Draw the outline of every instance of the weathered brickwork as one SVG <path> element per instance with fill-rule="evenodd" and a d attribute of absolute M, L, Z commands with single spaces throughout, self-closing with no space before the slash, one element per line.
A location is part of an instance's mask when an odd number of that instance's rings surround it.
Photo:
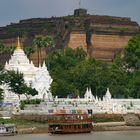
<path fill-rule="evenodd" d="M 33 40 L 36 35 L 52 35 L 55 40 L 56 48 L 59 49 L 69 47 L 74 49 L 78 47 L 82 47 L 88 54 L 88 55 L 97 59 L 106 61 L 111 62 L 114 58 L 126 45 L 131 37 L 140 34 L 140 28 L 137 22 L 131 20 L 131 18 L 110 16 L 94 15 L 87 14 L 87 9 L 75 9 L 76 13 L 73 15 L 63 17 L 41 18 L 35 18 L 23 20 L 20 20 L 19 23 L 12 23 L 4 27 L 0 27 L 0 42 L 7 46 L 15 45 L 17 36 L 20 36 L 23 47 L 27 47 L 32 45 Z M 37 64 L 38 55 L 36 51 L 31 57 L 34 63 Z M 43 49 L 42 54 L 42 58 L 45 58 L 47 55 Z M 88 48 L 87 46 L 88 43 Z"/>
<path fill-rule="evenodd" d="M 114 58 L 116 53 L 120 51 L 127 45 L 128 41 L 131 37 L 132 36 L 128 36 L 112 35 L 102 35 L 92 34 L 91 38 L 91 42 L 90 51 L 91 57 L 95 57 L 93 58 L 106 61 L 112 61 Z M 70 39 L 68 45 L 68 47 L 75 49 L 75 48 L 80 47 L 82 47 L 87 53 L 86 36 L 86 35 L 83 31 L 83 33 L 74 32 L 70 34 Z"/>
<path fill-rule="evenodd" d="M 86 52 L 87 50 L 87 49 L 86 45 L 87 47 L 86 42 L 86 34 L 83 32 L 72 32 L 71 34 L 70 32 L 70 37 L 69 41 L 68 46 L 69 47 L 74 49 L 80 47 L 78 48 L 83 48 Z"/>

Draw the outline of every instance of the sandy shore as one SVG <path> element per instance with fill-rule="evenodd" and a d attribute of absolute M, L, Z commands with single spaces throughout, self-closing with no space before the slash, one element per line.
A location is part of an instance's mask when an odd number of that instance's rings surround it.
<path fill-rule="evenodd" d="M 42 124 L 40 125 L 31 125 L 33 126 L 29 125 L 19 125 L 17 126 L 17 130 L 18 134 L 33 134 L 44 133 L 48 133 L 48 125 L 46 124 Z"/>
<path fill-rule="evenodd" d="M 109 122 L 107 123 L 97 123 L 93 124 L 93 131 L 125 131 L 136 130 L 140 130 L 140 126 L 128 126 L 124 123 L 126 122 Z"/>

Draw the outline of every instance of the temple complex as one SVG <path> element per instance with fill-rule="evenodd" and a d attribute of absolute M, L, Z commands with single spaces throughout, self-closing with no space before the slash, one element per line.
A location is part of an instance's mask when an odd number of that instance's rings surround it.
<path fill-rule="evenodd" d="M 93 95 L 91 89 L 89 88 L 88 87 L 83 98 L 79 97 L 75 98 L 63 98 L 53 97 L 50 91 L 50 87 L 52 82 L 52 79 L 50 75 L 44 62 L 42 66 L 37 67 L 36 68 L 31 60 L 31 63 L 25 54 L 20 44 L 19 38 L 18 37 L 17 46 L 13 54 L 8 62 L 6 62 L 5 66 L 5 70 L 12 70 L 21 72 L 24 76 L 24 79 L 27 85 L 30 86 L 38 91 L 38 95 L 34 96 L 35 97 L 30 97 L 30 99 L 41 99 L 45 101 L 38 105 L 25 106 L 24 110 L 18 110 L 18 113 L 40 113 L 53 114 L 57 113 L 61 114 L 66 113 L 88 113 L 92 114 L 97 113 L 124 114 L 130 112 L 136 113 L 140 113 L 140 99 L 118 99 L 112 98 L 111 94 L 108 87 L 108 89 L 102 99 L 98 97 Z M 19 101 L 22 100 L 26 100 L 26 99 L 25 95 L 21 95 L 20 100 L 16 94 L 8 90 L 8 85 L 4 84 L 6 85 L 1 85 L 4 90 L 4 102 L 12 104 L 12 106 L 15 106 L 19 107 Z M 10 109 L 12 110 L 15 114 L 17 110 Z"/>
<path fill-rule="evenodd" d="M 37 106 L 36 105 L 28 106 L 28 105 L 23 109 L 25 110 L 20 110 L 20 113 L 44 113 L 48 114 L 59 113 L 89 113 L 87 112 L 94 113 L 109 113 L 124 114 L 130 112 L 136 113 L 140 113 L 140 99 L 116 99 L 112 98 L 111 94 L 108 87 L 108 89 L 102 99 L 98 97 L 93 95 L 91 89 L 89 88 L 88 87 L 83 98 L 79 97 L 75 98 L 63 98 L 53 97 L 49 89 L 50 89 L 51 83 L 52 83 L 52 79 L 50 75 L 44 62 L 42 66 L 36 67 L 34 66 L 33 62 L 28 59 L 23 50 L 20 44 L 19 37 L 17 41 L 17 46 L 13 54 L 8 62 L 6 62 L 5 67 L 6 70 L 12 70 L 21 72 L 24 76 L 24 79 L 27 85 L 30 86 L 38 91 L 38 95 L 34 96 L 35 97 L 30 97 L 30 99 L 41 99 L 45 100 L 41 104 Z M 8 90 L 8 85 L 3 85 L 4 93 L 4 102 L 7 103 L 11 103 L 13 107 L 13 105 L 19 106 L 19 100 L 18 96 L 14 93 Z M 26 99 L 25 95 L 21 95 L 20 100 L 22 100 Z M 11 110 L 15 113 L 16 113 L 16 110 Z"/>
<path fill-rule="evenodd" d="M 140 113 L 140 99 L 116 99 L 111 97 L 111 94 L 108 88 L 103 98 L 95 97 L 92 93 L 90 88 L 87 88 L 85 95 L 83 98 L 78 97 L 76 98 L 68 98 L 70 97 L 64 98 L 58 98 L 57 95 L 54 99 L 53 97 L 53 101 L 47 101 L 43 102 L 37 106 L 33 105 L 31 106 L 27 106 L 24 110 L 20 110 L 20 113 L 23 114 L 29 114 L 29 112 L 32 114 L 74 114 L 105 114 L 117 114 L 136 113 Z"/>
<path fill-rule="evenodd" d="M 17 71 L 23 74 L 25 82 L 28 86 L 30 86 L 38 91 L 38 95 L 34 96 L 36 97 L 30 97 L 33 98 L 49 100 L 52 100 L 52 95 L 49 89 L 52 82 L 52 80 L 51 76 L 50 76 L 44 61 L 43 66 L 35 67 L 32 61 L 29 61 L 29 60 L 25 54 L 20 44 L 19 38 L 18 36 L 17 45 L 17 46 L 13 54 L 8 62 L 6 62 L 5 66 L 5 70 L 12 71 Z M 4 88 L 5 92 L 5 96 L 4 97 L 5 101 L 11 100 L 10 101 L 11 103 L 12 99 L 17 100 L 15 99 L 19 100 L 17 95 L 8 91 L 8 88 L 5 84 Z M 26 98 L 22 95 L 21 99 L 25 99 Z"/>

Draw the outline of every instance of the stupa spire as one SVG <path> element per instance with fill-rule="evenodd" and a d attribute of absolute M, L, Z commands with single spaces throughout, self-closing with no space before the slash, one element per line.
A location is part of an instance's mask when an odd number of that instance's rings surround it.
<path fill-rule="evenodd" d="M 18 36 L 17 40 L 17 44 L 16 48 L 19 49 L 21 49 L 21 46 L 19 36 Z"/>

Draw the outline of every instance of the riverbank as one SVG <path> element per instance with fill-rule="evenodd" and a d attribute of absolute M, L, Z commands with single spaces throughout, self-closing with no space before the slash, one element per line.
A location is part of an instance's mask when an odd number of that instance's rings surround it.
<path fill-rule="evenodd" d="M 93 121 L 93 131 L 119 131 L 140 130 L 140 127 L 139 122 L 140 115 L 138 114 L 127 114 L 126 116 L 119 114 L 94 114 L 91 118 Z M 16 125 L 17 127 L 18 134 L 33 134 L 44 133 L 48 133 L 48 127 L 47 123 L 48 117 L 47 115 L 29 114 L 21 114 L 19 115 L 15 115 L 10 119 L 0 119 L 0 122 L 2 122 L 6 124 L 11 123 Z M 138 124 L 139 126 L 137 126 Z"/>
<path fill-rule="evenodd" d="M 93 123 L 93 131 L 97 132 L 98 131 L 127 131 L 140 130 L 140 126 L 128 126 L 124 123 L 126 122 L 109 122 L 107 123 Z M 27 126 L 19 126 L 21 125 L 17 126 L 18 135 L 19 134 L 37 134 L 44 133 L 48 133 L 48 125 L 46 124 L 41 124 L 43 125 L 32 126 L 34 125 L 30 126 L 26 125 Z"/>
<path fill-rule="evenodd" d="M 136 130 L 140 130 L 140 126 L 127 126 L 125 122 L 106 122 L 108 123 L 104 122 L 106 123 L 97 123 L 93 124 L 93 131 L 128 131 L 133 130 L 131 131 Z"/>
<path fill-rule="evenodd" d="M 44 133 L 48 133 L 48 126 L 46 125 L 41 125 L 43 126 L 40 125 L 38 126 L 17 126 L 17 130 L 18 134 L 37 134 Z"/>

